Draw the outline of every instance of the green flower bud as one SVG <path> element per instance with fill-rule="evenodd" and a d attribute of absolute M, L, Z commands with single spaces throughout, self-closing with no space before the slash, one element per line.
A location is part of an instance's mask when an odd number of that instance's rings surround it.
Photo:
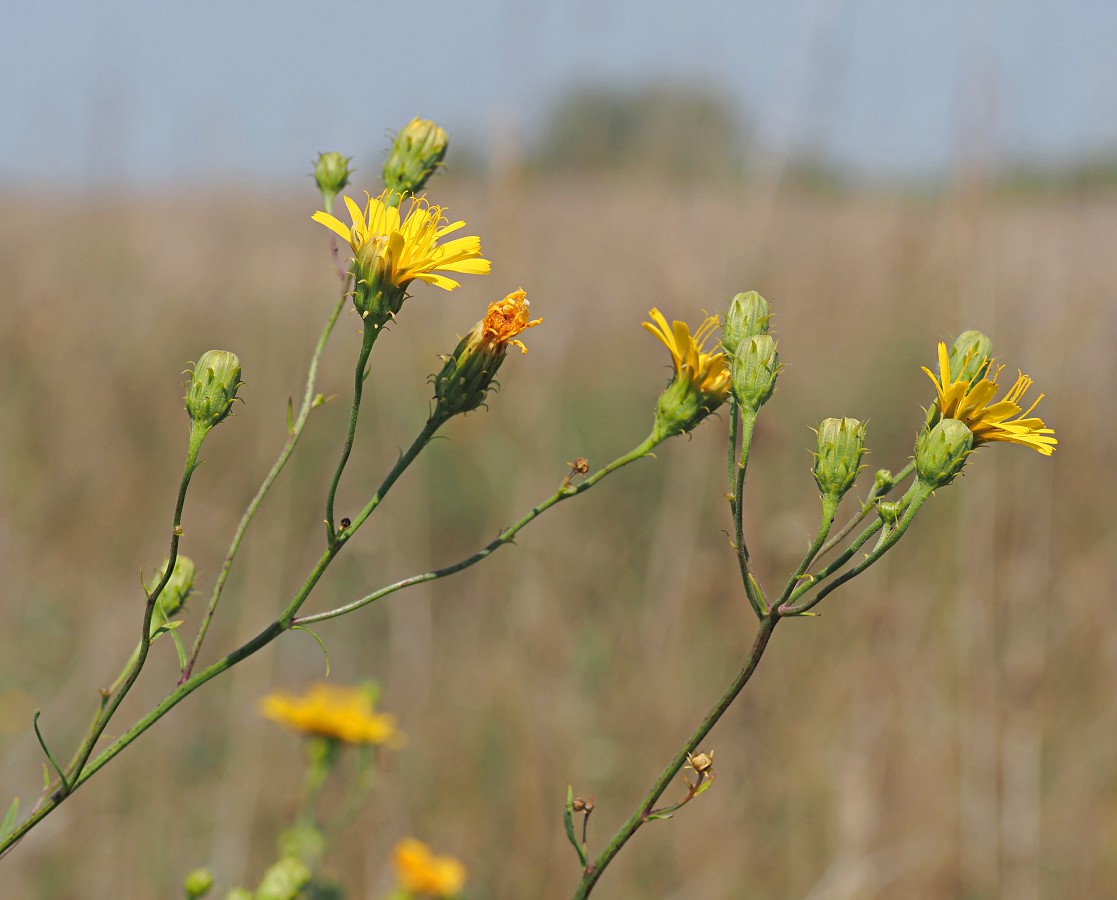
<path fill-rule="evenodd" d="M 882 500 L 877 502 L 876 506 L 878 514 L 886 525 L 894 525 L 899 519 L 904 507 L 903 501 L 886 501 Z"/>
<path fill-rule="evenodd" d="M 153 629 L 167 621 L 181 609 L 192 591 L 195 578 L 195 565 L 188 557 L 178 554 L 170 579 L 164 587 L 157 601 L 157 610 L 160 615 L 153 617 L 152 624 Z M 167 560 L 165 560 L 151 584 L 146 587 L 149 592 L 161 581 L 166 570 Z"/>
<path fill-rule="evenodd" d="M 294 858 L 286 857 L 273 864 L 266 872 L 255 894 L 255 900 L 296 900 L 302 890 L 311 880 L 311 871 L 304 863 Z"/>
<path fill-rule="evenodd" d="M 873 494 L 875 496 L 882 496 L 888 493 L 895 486 L 895 478 L 893 473 L 887 469 L 881 469 L 875 472 Z"/>
<path fill-rule="evenodd" d="M 920 434 L 915 445 L 916 470 L 921 481 L 932 488 L 948 485 L 961 470 L 973 446 L 973 434 L 964 422 L 954 419 L 943 419 L 931 429 Z"/>
<path fill-rule="evenodd" d="M 351 172 L 349 165 L 350 159 L 337 152 L 327 152 L 319 155 L 315 168 L 315 179 L 322 196 L 324 208 L 327 212 L 332 210 L 336 197 L 349 183 Z"/>
<path fill-rule="evenodd" d="M 865 451 L 864 442 L 866 426 L 856 419 L 844 417 L 840 419 L 832 418 L 824 419 L 817 430 L 817 451 L 814 455 L 813 475 L 822 495 L 839 499 L 852 487 L 861 468 L 860 460 Z"/>
<path fill-rule="evenodd" d="M 241 367 L 238 357 L 230 351 L 211 350 L 204 353 L 191 371 L 185 399 L 185 407 L 194 423 L 207 429 L 216 426 L 230 414 L 233 402 L 241 385 Z"/>
<path fill-rule="evenodd" d="M 383 168 L 383 183 L 395 196 L 418 193 L 436 169 L 442 162 L 447 152 L 449 139 L 445 131 L 432 121 L 417 118 L 409 122 L 396 136 Z"/>
<path fill-rule="evenodd" d="M 203 897 L 213 888 L 214 878 L 211 872 L 204 868 L 199 868 L 190 872 L 184 880 L 183 885 L 188 900 L 196 900 Z"/>
<path fill-rule="evenodd" d="M 955 340 L 949 353 L 950 370 L 955 380 L 963 380 L 971 382 L 983 376 L 988 367 L 991 356 L 991 340 L 982 332 L 975 330 L 968 330 L 959 335 Z"/>
<path fill-rule="evenodd" d="M 756 412 L 769 400 L 773 392 L 780 367 L 776 341 L 768 334 L 752 335 L 742 340 L 732 358 L 731 365 L 731 376 L 733 392 L 741 407 Z"/>
<path fill-rule="evenodd" d="M 721 345 L 730 356 L 735 355 L 742 340 L 750 337 L 769 333 L 770 308 L 768 303 L 756 290 L 745 293 L 739 293 L 732 298 L 722 329 Z"/>

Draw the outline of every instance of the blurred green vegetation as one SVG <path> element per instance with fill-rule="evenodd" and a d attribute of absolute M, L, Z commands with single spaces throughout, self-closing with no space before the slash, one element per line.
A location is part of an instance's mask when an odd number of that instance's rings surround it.
<path fill-rule="evenodd" d="M 755 680 L 708 742 L 718 761 L 715 787 L 672 820 L 643 829 L 600 884 L 601 897 L 1104 897 L 1117 885 L 1117 705 L 1113 693 L 1117 640 L 1106 628 L 1114 535 L 1114 420 L 1096 407 L 1114 394 L 1117 203 L 1108 197 L 1013 198 L 960 190 L 915 199 L 738 183 L 677 188 L 651 175 L 577 189 L 568 177 L 507 184 L 440 180 L 433 194 L 481 235 L 495 271 L 449 295 L 419 287 L 375 354 L 364 419 L 337 511 L 358 508 L 427 416 L 430 372 L 491 301 L 522 284 L 544 322 L 506 362 L 491 408 L 448 425 L 325 579 L 309 608 L 328 609 L 395 579 L 461 558 L 556 487 L 577 455 L 599 467 L 644 437 L 670 362 L 639 324 L 651 305 L 692 322 L 739 290 L 757 288 L 772 300 L 786 370 L 759 427 L 747 489 L 749 545 L 769 583 L 794 565 L 817 524 L 808 427 L 829 415 L 869 419 L 870 467 L 903 466 L 932 388 L 918 367 L 932 362 L 935 342 L 970 326 L 990 332 L 999 358 L 1034 375 L 1061 445 L 1052 461 L 1012 446 L 981 449 L 958 484 L 938 494 L 894 556 L 822 605 L 820 618 L 783 624 Z M 284 438 L 287 397 L 301 393 L 306 361 L 337 288 L 323 230 L 310 221 L 314 197 L 223 192 L 87 198 L 9 194 L 0 210 L 0 421 L 0 616 L 0 797 L 34 798 L 41 772 L 29 716 L 39 706 L 46 738 L 64 754 L 136 640 L 143 600 L 136 575 L 161 563 L 187 431 L 179 373 L 206 348 L 234 349 L 244 362 L 244 405 L 210 437 L 186 507 L 183 550 L 197 562 L 202 588 L 216 575 L 234 524 Z M 338 682 L 377 678 L 411 742 L 330 863 L 354 896 L 379 896 L 394 841 L 409 833 L 467 861 L 471 897 L 567 897 L 577 864 L 561 830 L 564 790 L 597 797 L 590 847 L 605 841 L 734 673 L 753 632 L 726 536 L 723 417 L 548 514 L 484 565 L 320 627 Z M 197 693 L 76 795 L 4 861 L 4 895 L 47 899 L 165 897 L 191 867 L 210 864 L 224 886 L 249 880 L 268 863 L 277 831 L 299 805 L 300 744 L 257 715 L 258 698 L 276 685 L 297 690 L 324 675 L 323 655 L 310 637 L 291 635 Z M 339 324 L 319 384 L 335 400 L 316 412 L 286 476 L 265 504 L 210 636 L 205 660 L 252 635 L 282 607 L 322 548 L 322 499 L 344 427 L 359 325 L 351 314 Z M 112 727 L 117 733 L 166 692 L 178 673 L 167 641 Z M 632 143 L 650 140 L 635 113 L 624 138 L 601 137 L 600 158 L 619 165 Z M 665 146 L 666 168 L 718 165 Z M 606 99 L 587 135 L 613 115 Z M 711 134 L 729 126 L 710 108 Z"/>

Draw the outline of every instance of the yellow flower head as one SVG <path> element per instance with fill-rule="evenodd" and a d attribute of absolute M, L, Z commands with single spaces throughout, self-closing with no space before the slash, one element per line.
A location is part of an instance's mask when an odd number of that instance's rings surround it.
<path fill-rule="evenodd" d="M 490 303 L 486 316 L 481 324 L 481 337 L 488 344 L 511 344 L 519 347 L 524 355 L 527 351 L 525 345 L 515 337 L 528 328 L 541 324 L 543 319 L 530 320 L 529 302 L 526 298 L 526 292 L 521 288 L 507 295 L 503 300 Z"/>
<path fill-rule="evenodd" d="M 653 433 L 657 441 L 688 432 L 725 401 L 731 389 L 731 378 L 725 354 L 721 352 L 703 352 L 703 346 L 710 333 L 718 324 L 717 317 L 707 317 L 692 336 L 685 322 L 675 321 L 671 327 L 660 312 L 654 308 L 649 312 L 654 322 L 644 322 L 643 326 L 665 344 L 671 354 L 675 370 L 675 378 L 661 394 L 657 404 L 655 427 Z"/>
<path fill-rule="evenodd" d="M 1030 447 L 1043 455 L 1051 456 L 1057 443 L 1053 429 L 1047 428 L 1041 418 L 1029 416 L 1044 395 L 1040 394 L 1027 410 L 1022 409 L 1022 398 L 1033 383 L 1031 378 L 1020 372 L 1014 384 L 1000 401 L 991 402 L 998 389 L 997 378 L 1004 367 L 991 363 L 980 377 L 968 380 L 960 375 L 952 375 L 948 349 L 941 341 L 938 345 L 939 373 L 937 377 L 930 369 L 922 368 L 934 384 L 938 396 L 936 402 L 937 411 L 942 419 L 956 419 L 964 423 L 974 435 L 974 446 L 993 441 L 1006 441 Z"/>
<path fill-rule="evenodd" d="M 716 405 L 721 404 L 728 396 L 730 388 L 730 373 L 723 352 L 703 353 L 704 341 L 718 325 L 717 317 L 707 317 L 692 336 L 686 323 L 675 320 L 669 328 L 666 318 L 654 307 L 649 313 L 654 321 L 642 323 L 645 328 L 663 342 L 671 354 L 676 372 L 676 379 L 693 386 L 696 391 L 714 400 Z"/>
<path fill-rule="evenodd" d="M 427 845 L 416 839 L 408 838 L 398 842 L 393 855 L 400 885 L 409 893 L 447 899 L 460 893 L 466 881 L 466 869 L 460 861 L 452 857 L 433 855 Z"/>
<path fill-rule="evenodd" d="M 404 736 L 397 727 L 395 717 L 389 714 L 375 713 L 372 699 L 368 691 L 359 687 L 337 687 L 325 684 L 315 684 L 301 698 L 282 692 L 273 692 L 261 702 L 261 711 L 264 716 L 302 734 L 322 737 L 353 744 L 385 744 L 395 747 L 401 746 Z"/>
<path fill-rule="evenodd" d="M 398 288 L 405 288 L 412 280 L 421 280 L 448 291 L 459 286 L 459 282 L 439 273 L 488 274 L 491 262 L 481 257 L 480 237 L 474 236 L 461 237 L 439 244 L 444 237 L 465 227 L 465 221 L 449 223 L 442 207 L 429 205 L 424 197 L 410 198 L 407 213 L 402 215 L 400 209 L 388 204 L 389 190 L 375 198 L 366 194 L 368 201 L 363 209 L 348 196 L 343 197 L 353 224 L 349 227 L 328 212 L 318 211 L 311 217 L 340 236 L 348 242 L 361 269 L 381 272 L 384 278 Z"/>

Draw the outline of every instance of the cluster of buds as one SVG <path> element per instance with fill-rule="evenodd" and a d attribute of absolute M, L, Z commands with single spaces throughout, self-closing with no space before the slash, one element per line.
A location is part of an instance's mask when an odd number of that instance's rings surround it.
<path fill-rule="evenodd" d="M 741 408 L 756 413 L 772 396 L 780 368 L 777 341 L 768 333 L 771 314 L 769 304 L 758 292 L 739 293 L 731 300 L 722 334 L 722 344 L 729 358 L 734 397 Z"/>

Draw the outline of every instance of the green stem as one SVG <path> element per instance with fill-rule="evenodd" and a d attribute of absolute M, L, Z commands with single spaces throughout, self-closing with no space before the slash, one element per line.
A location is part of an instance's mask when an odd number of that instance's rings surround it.
<path fill-rule="evenodd" d="M 928 499 L 932 492 L 930 487 L 922 483 L 917 479 L 905 496 L 908 500 L 900 519 L 887 533 L 883 534 L 875 547 L 861 562 L 822 588 L 812 597 L 800 603 L 781 605 L 778 611 L 780 615 L 787 616 L 800 615 L 810 610 L 829 594 L 864 571 L 878 560 L 899 541 L 915 517 L 923 503 Z"/>
<path fill-rule="evenodd" d="M 728 688 L 660 775 L 650 790 L 630 816 L 620 827 L 598 857 L 586 868 L 573 896 L 573 900 L 583 900 L 588 897 L 605 869 L 628 840 L 648 819 L 653 812 L 656 803 L 700 744 L 728 709 L 753 674 L 767 646 L 772 633 L 780 618 L 777 613 L 770 613 L 761 617 L 755 639 L 742 668 Z"/>
<path fill-rule="evenodd" d="M 351 453 L 355 437 L 365 378 L 365 371 L 372 348 L 381 329 L 370 327 L 366 324 L 363 334 L 362 345 L 355 369 L 353 397 L 347 433 L 340 460 L 333 476 L 326 500 L 326 518 L 327 542 L 331 545 L 339 535 L 335 529 L 334 508 L 335 499 L 341 478 Z"/>
<path fill-rule="evenodd" d="M 822 495 L 822 512 L 819 530 L 815 538 L 794 574 L 790 577 L 781 596 L 775 605 L 778 607 L 784 604 L 798 585 L 799 581 L 819 553 L 833 524 L 840 498 L 834 495 Z"/>
<path fill-rule="evenodd" d="M 196 422 L 191 429 L 186 462 L 181 480 L 173 518 L 172 533 L 168 558 L 162 577 L 147 595 L 138 652 L 130 669 L 121 686 L 102 709 L 78 751 L 68 774 L 68 784 L 62 783 L 61 794 L 65 798 L 81 781 L 81 775 L 97 741 L 137 679 L 146 661 L 151 641 L 151 621 L 157 600 L 171 577 L 176 563 L 181 532 L 181 519 L 186 495 L 192 475 L 198 464 L 197 459 L 204 439 L 210 426 Z"/>
<path fill-rule="evenodd" d="M 743 515 L 744 511 L 743 495 L 747 468 L 757 416 L 757 411 L 745 408 L 739 411 L 741 445 L 733 482 L 733 515 L 735 531 L 735 545 L 742 581 L 748 600 L 758 618 L 762 618 L 766 615 L 768 607 L 763 597 L 763 593 L 751 570 L 749 554 L 744 535 Z M 734 434 L 731 446 L 735 441 Z"/>
<path fill-rule="evenodd" d="M 190 655 L 179 679 L 180 684 L 190 677 L 242 540 L 260 504 L 284 468 L 302 434 L 311 411 L 316 405 L 315 383 L 319 362 L 337 320 L 348 297 L 348 278 L 343 280 L 341 295 L 320 335 L 310 362 L 303 401 L 298 416 L 289 428 L 287 440 L 277 459 L 246 509 L 231 542 L 221 570 L 216 580 L 206 612 L 200 625 Z"/>
<path fill-rule="evenodd" d="M 519 531 L 547 510 L 565 500 L 587 491 L 610 473 L 628 464 L 651 454 L 658 441 L 650 436 L 631 451 L 615 460 L 577 485 L 564 484 L 556 493 L 533 508 L 519 520 L 506 528 L 493 540 L 483 548 L 470 556 L 452 565 L 410 577 L 384 587 L 350 603 L 336 609 L 297 618 L 291 622 L 295 625 L 306 625 L 335 618 L 354 611 L 399 590 L 454 574 L 468 568 L 486 558 L 502 546 L 511 542 Z"/>
<path fill-rule="evenodd" d="M 826 555 L 852 532 L 869 514 L 873 510 L 876 500 L 890 492 L 885 490 L 878 491 L 875 484 L 857 514 L 838 531 L 821 549 L 817 555 L 821 556 Z M 915 460 L 911 460 L 893 479 L 892 488 L 901 483 L 915 471 Z"/>
<path fill-rule="evenodd" d="M 150 640 L 141 645 L 141 654 L 124 685 L 83 750 L 80 766 L 71 770 L 69 789 L 64 792 L 56 790 L 35 812 L 0 843 L 0 856 L 4 853 L 78 787 L 135 740 L 178 703 L 203 684 L 259 650 L 295 624 L 292 620 L 333 559 L 380 502 L 394 483 L 430 438 L 441 422 L 430 419 L 407 453 L 403 455 L 385 479 L 377 493 L 350 527 L 342 531 L 322 555 L 283 614 L 254 638 L 216 662 L 179 684 L 175 690 L 86 766 L 93 745 L 142 667 Z M 170 575 L 166 575 L 151 595 L 146 611 L 144 635 L 147 636 L 154 603 Z M 181 512 L 181 503 L 176 515 L 175 539 L 167 572 L 171 572 L 177 555 L 178 516 Z"/>

